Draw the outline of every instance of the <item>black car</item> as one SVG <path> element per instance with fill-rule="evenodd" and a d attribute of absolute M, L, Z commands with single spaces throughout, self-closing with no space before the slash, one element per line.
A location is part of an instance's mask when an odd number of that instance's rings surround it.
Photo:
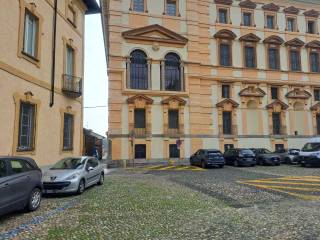
<path fill-rule="evenodd" d="M 42 172 L 33 159 L 29 158 L 21 157 L 0 157 L 0 215 L 8 213 L 15 210 L 19 210 L 24 208 L 30 211 L 36 210 L 40 205 L 42 194 Z"/>
<path fill-rule="evenodd" d="M 241 148 L 233 148 L 235 149 L 230 149 L 225 152 L 224 155 L 225 160 L 227 165 L 240 166 L 255 166 L 256 164 L 255 155 L 253 151 L 249 149 Z"/>
<path fill-rule="evenodd" d="M 213 149 L 200 149 L 194 154 L 190 157 L 190 165 L 195 166 L 199 166 L 203 168 L 211 167 L 216 166 L 220 167 L 220 168 L 224 167 L 225 163 L 225 161 L 223 155 L 219 150 Z"/>
<path fill-rule="evenodd" d="M 281 162 L 280 158 L 281 157 L 274 153 L 273 153 L 267 149 L 263 148 L 251 148 L 251 150 L 255 153 L 256 159 L 256 163 L 259 165 L 264 165 L 279 166 Z"/>

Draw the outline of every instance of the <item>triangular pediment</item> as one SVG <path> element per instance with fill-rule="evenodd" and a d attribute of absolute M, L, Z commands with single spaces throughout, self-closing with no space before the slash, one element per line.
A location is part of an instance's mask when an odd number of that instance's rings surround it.
<path fill-rule="evenodd" d="M 289 108 L 289 106 L 285 103 L 279 100 L 276 100 L 266 106 L 267 109 L 274 109 L 278 107 L 281 107 L 282 110 L 285 110 Z"/>
<path fill-rule="evenodd" d="M 267 94 L 260 88 L 256 87 L 249 87 L 245 88 L 239 92 L 240 97 L 241 96 L 252 97 L 263 97 Z"/>
<path fill-rule="evenodd" d="M 177 96 L 173 96 L 169 97 L 165 99 L 160 103 L 164 104 L 168 104 L 178 102 L 180 106 L 181 105 L 185 105 L 186 103 L 187 102 L 183 99 Z"/>
<path fill-rule="evenodd" d="M 153 99 L 150 98 L 144 95 L 136 95 L 127 99 L 127 103 L 131 104 L 135 104 L 137 102 L 144 102 L 146 104 L 151 104 L 153 103 Z"/>
<path fill-rule="evenodd" d="M 298 14 L 299 13 L 299 9 L 293 6 L 289 6 L 291 7 L 288 7 L 283 10 L 285 13 L 292 14 Z"/>
<path fill-rule="evenodd" d="M 219 30 L 214 36 L 215 38 L 226 39 L 235 39 L 237 37 L 235 33 L 231 31 L 226 29 L 221 29 L 223 30 Z"/>
<path fill-rule="evenodd" d="M 277 5 L 273 3 L 268 3 L 270 4 L 266 4 L 262 6 L 262 9 L 268 11 L 275 11 L 275 12 L 279 11 L 280 7 Z"/>
<path fill-rule="evenodd" d="M 274 35 L 268 37 L 263 41 L 264 43 L 273 44 L 280 45 L 284 43 L 284 41 L 281 37 Z"/>
<path fill-rule="evenodd" d="M 243 8 L 255 9 L 257 6 L 258 5 L 250 0 L 244 0 L 246 1 L 241 1 L 239 4 L 240 7 Z"/>
<path fill-rule="evenodd" d="M 299 99 L 308 99 L 312 96 L 311 95 L 308 91 L 299 89 L 295 89 L 291 91 L 286 94 L 287 99 L 288 98 Z"/>
<path fill-rule="evenodd" d="M 226 105 L 230 105 L 234 108 L 237 108 L 239 105 L 237 102 L 231 99 L 227 98 L 228 99 L 225 99 L 216 104 L 217 107 L 224 107 Z"/>
<path fill-rule="evenodd" d="M 255 42 L 259 42 L 261 39 L 256 35 L 252 33 L 248 33 L 250 34 L 247 34 L 239 38 L 240 41 Z"/>
<path fill-rule="evenodd" d="M 155 25 L 150 25 L 148 26 L 135 29 L 123 32 L 122 34 L 123 38 L 127 39 L 136 40 L 140 40 L 154 42 L 161 42 L 177 44 L 185 45 L 188 41 L 188 39 L 179 34 L 172 31 L 164 27 L 157 24 L 153 24 Z"/>
<path fill-rule="evenodd" d="M 315 41 L 312 41 L 307 44 L 306 45 L 307 48 L 320 48 L 320 41 L 317 40 L 313 40 Z"/>
<path fill-rule="evenodd" d="M 318 102 L 311 107 L 310 108 L 311 111 L 319 111 L 320 109 L 320 102 Z"/>
<path fill-rule="evenodd" d="M 319 12 L 313 9 L 311 10 L 309 10 L 305 12 L 304 13 L 305 16 L 317 18 L 319 17 Z"/>
<path fill-rule="evenodd" d="M 285 43 L 285 45 L 290 46 L 301 47 L 305 45 L 305 43 L 301 40 L 299 38 L 295 38 L 291 40 L 290 40 Z"/>

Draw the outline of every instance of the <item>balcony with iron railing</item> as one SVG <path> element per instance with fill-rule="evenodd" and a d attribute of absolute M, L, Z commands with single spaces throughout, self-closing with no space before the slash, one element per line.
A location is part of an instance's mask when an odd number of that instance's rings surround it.
<path fill-rule="evenodd" d="M 82 78 L 70 75 L 64 74 L 63 77 L 63 83 L 62 92 L 67 96 L 71 98 L 78 98 L 82 96 Z"/>

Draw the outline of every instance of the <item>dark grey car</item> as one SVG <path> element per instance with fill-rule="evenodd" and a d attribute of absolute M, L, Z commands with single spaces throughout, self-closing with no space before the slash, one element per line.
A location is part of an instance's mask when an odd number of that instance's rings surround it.
<path fill-rule="evenodd" d="M 194 154 L 190 157 L 190 164 L 191 166 L 195 165 L 204 168 L 215 166 L 222 168 L 224 167 L 225 163 L 224 157 L 220 151 L 215 149 L 200 149 Z"/>
<path fill-rule="evenodd" d="M 12 211 L 21 209 L 25 208 L 30 211 L 34 211 L 40 206 L 42 189 L 42 175 L 41 171 L 33 159 L 29 158 L 21 157 L 0 157 L 0 215 L 8 213 Z"/>

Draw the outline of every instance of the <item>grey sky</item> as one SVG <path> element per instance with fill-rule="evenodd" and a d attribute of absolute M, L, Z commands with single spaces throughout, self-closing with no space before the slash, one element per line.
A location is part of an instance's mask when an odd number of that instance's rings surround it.
<path fill-rule="evenodd" d="M 98 14 L 86 16 L 85 52 L 84 94 L 84 107 L 107 106 L 108 94 L 107 68 L 106 66 L 105 53 L 101 23 L 101 16 Z M 107 116 L 108 118 L 108 109 L 105 107 L 101 108 L 84 108 L 84 127 L 91 129 L 97 133 L 105 135 L 108 125 Z"/>

